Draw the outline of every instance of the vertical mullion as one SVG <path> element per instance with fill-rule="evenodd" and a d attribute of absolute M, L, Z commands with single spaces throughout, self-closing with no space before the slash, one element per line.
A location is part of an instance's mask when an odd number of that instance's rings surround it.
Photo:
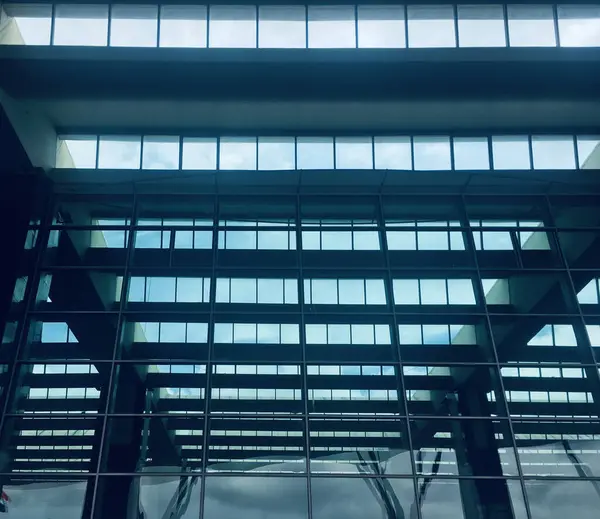
<path fill-rule="evenodd" d="M 220 159 L 221 149 L 220 151 L 221 143 L 221 137 L 219 136 L 220 137 L 216 137 L 216 170 L 219 171 L 220 169 Z"/>
<path fill-rule="evenodd" d="M 336 156 L 337 152 L 337 137 L 333 136 L 335 137 L 332 137 L 333 155 L 333 168 L 334 170 L 337 169 L 337 160 Z"/>
<path fill-rule="evenodd" d="M 209 311 L 207 341 L 208 349 L 207 355 L 206 370 L 205 402 L 204 413 L 205 419 L 202 450 L 203 454 L 202 465 L 202 472 L 206 473 L 208 464 L 209 450 L 210 416 L 210 404 L 212 393 L 212 382 L 214 338 L 215 318 L 216 290 L 216 267 L 218 259 L 218 232 L 219 210 L 219 201 L 217 197 L 213 198 L 213 215 L 212 256 L 212 265 L 210 281 L 209 300 Z M 200 517 L 204 516 L 205 477 L 202 476 L 200 484 Z"/>
<path fill-rule="evenodd" d="M 492 142 L 492 138 L 491 136 L 487 136 L 488 154 L 489 166 L 490 170 L 494 170 L 495 169 L 494 164 L 493 147 Z"/>
<path fill-rule="evenodd" d="M 560 36 L 559 26 L 558 21 L 558 9 L 557 4 L 553 4 L 552 7 L 553 24 L 554 28 L 556 47 L 561 47 Z"/>
<path fill-rule="evenodd" d="M 121 332 L 123 327 L 124 314 L 126 307 L 126 299 L 127 299 L 132 256 L 134 244 L 134 229 L 137 219 L 137 194 L 134 190 L 132 204 L 132 212 L 129 227 L 130 234 L 128 240 L 122 284 L 120 294 L 119 311 L 117 319 L 116 336 L 113 345 L 113 351 L 107 389 L 106 401 L 104 405 L 104 413 L 98 452 L 98 459 L 97 472 L 100 472 L 104 455 L 104 451 L 107 439 L 108 431 L 108 415 L 111 409 L 111 402 L 113 394 L 116 390 L 115 375 L 117 359 L 117 353 L 119 349 Z M 96 508 L 96 501 L 98 497 L 98 486 L 99 476 L 97 476 L 92 501 L 92 514 Z"/>
<path fill-rule="evenodd" d="M 511 437 L 511 445 L 514 451 L 516 465 L 527 515 L 531 519 L 531 513 L 523 479 L 523 471 L 521 466 L 510 410 L 506 398 L 506 392 L 503 381 L 500 363 L 497 352 L 497 348 L 488 306 L 486 302 L 485 293 L 482 280 L 482 275 L 474 239 L 471 231 L 469 227 L 469 221 L 466 201 L 463 193 L 460 200 L 461 214 L 461 226 L 466 229 L 464 235 L 467 249 L 471 255 L 471 260 L 475 268 L 477 280 L 474 284 L 474 293 L 476 300 L 476 306 L 481 306 L 484 311 L 485 325 L 489 339 L 489 344 L 493 357 L 493 367 L 496 371 L 497 384 L 493 384 L 493 388 L 498 387 L 500 394 L 496 395 L 496 404 L 500 404 L 506 414 L 506 421 L 509 433 Z"/>
<path fill-rule="evenodd" d="M 50 43 L 49 41 L 50 46 L 54 46 L 55 31 L 56 9 L 56 4 L 52 2 L 51 9 L 51 15 L 50 36 Z"/>
<path fill-rule="evenodd" d="M 378 210 L 377 218 L 378 220 L 378 228 L 381 229 L 380 236 L 381 250 L 384 256 L 385 274 L 385 279 L 384 283 L 388 309 L 391 309 L 392 321 L 391 326 L 388 320 L 388 326 L 393 327 L 390 331 L 390 347 L 395 354 L 396 360 L 395 366 L 396 372 L 399 411 L 403 414 L 403 427 L 406 434 L 406 442 L 410 456 L 414 496 L 418 496 L 419 494 L 417 473 L 415 461 L 412 452 L 412 440 L 410 428 L 409 414 L 403 374 L 403 363 L 401 353 L 397 315 L 395 307 L 393 295 L 393 279 L 386 232 L 385 231 L 385 219 L 383 209 L 383 198 L 381 194 L 377 198 Z M 420 507 L 417 507 L 417 519 L 421 519 L 421 512 Z"/>
<path fill-rule="evenodd" d="M 455 46 L 456 48 L 460 47 L 458 19 L 458 9 L 457 4 L 452 4 L 453 16 L 454 31 L 455 37 Z"/>
<path fill-rule="evenodd" d="M 302 389 L 302 394 L 304 405 L 303 413 L 304 411 L 303 421 L 305 438 L 304 445 L 306 452 L 306 478 L 308 505 L 308 517 L 312 519 L 312 491 L 310 473 L 310 436 L 308 395 L 309 397 L 307 366 L 306 343 L 305 302 L 303 260 L 303 254 L 301 224 L 301 197 L 298 193 L 296 196 L 296 214 L 295 218 L 296 246 L 296 252 L 298 264 L 298 297 L 300 312 L 299 335 L 301 349 Z"/>
<path fill-rule="evenodd" d="M 255 30 L 256 34 L 255 41 L 255 46 L 258 50 L 259 46 L 259 6 L 258 3 L 255 7 Z"/>
<path fill-rule="evenodd" d="M 455 171 L 455 161 L 454 142 L 454 138 L 453 136 L 449 136 L 450 157 L 450 169 L 451 171 Z"/>
<path fill-rule="evenodd" d="M 206 48 L 209 48 L 210 44 L 210 12 L 211 6 L 212 5 L 208 4 L 206 10 Z"/>
<path fill-rule="evenodd" d="M 371 144 L 372 164 L 372 169 L 375 170 L 376 168 L 376 163 L 375 144 L 375 136 L 371 136 Z"/>
<path fill-rule="evenodd" d="M 405 48 L 408 49 L 409 47 L 409 34 L 408 13 L 408 7 L 406 3 L 403 6 L 404 21 L 405 37 Z"/>
<path fill-rule="evenodd" d="M 503 4 L 502 6 L 504 23 L 505 43 L 506 47 L 510 47 L 510 35 L 508 19 L 509 14 L 508 13 L 508 8 L 507 4 Z"/>
<path fill-rule="evenodd" d="M 183 169 L 183 146 L 184 140 L 182 134 L 181 136 L 180 134 L 179 139 L 178 167 L 179 171 Z M 193 228 L 194 224 L 192 221 L 192 226 Z"/>
<path fill-rule="evenodd" d="M 113 5 L 111 2 L 108 6 L 108 16 L 107 37 L 107 46 L 110 47 L 111 45 L 112 29 L 113 9 Z"/>
<path fill-rule="evenodd" d="M 354 15 L 355 35 L 355 48 L 359 48 L 359 38 L 358 19 L 359 17 L 358 6 L 356 3 L 354 6 Z"/>
<path fill-rule="evenodd" d="M 157 33 L 156 48 L 160 47 L 161 41 L 161 29 L 162 11 L 163 7 L 160 3 L 157 7 Z"/>
<path fill-rule="evenodd" d="M 410 142 L 411 162 L 411 171 L 415 171 L 415 151 L 414 140 L 414 136 L 410 136 L 409 138 Z"/>
<path fill-rule="evenodd" d="M 576 135 L 573 135 L 573 147 L 574 151 L 575 169 L 581 169 L 580 165 L 580 161 L 578 145 L 578 140 Z"/>
<path fill-rule="evenodd" d="M 533 144 L 533 138 L 531 134 L 528 134 L 527 138 L 528 138 L 529 159 L 529 169 L 532 170 L 534 169 L 534 165 Z"/>
<path fill-rule="evenodd" d="M 100 136 L 98 135 L 96 135 L 96 148 L 95 165 L 95 169 L 98 169 L 99 165 L 99 161 L 100 143 Z"/>
<path fill-rule="evenodd" d="M 309 6 L 305 4 L 305 48 L 309 48 Z"/>

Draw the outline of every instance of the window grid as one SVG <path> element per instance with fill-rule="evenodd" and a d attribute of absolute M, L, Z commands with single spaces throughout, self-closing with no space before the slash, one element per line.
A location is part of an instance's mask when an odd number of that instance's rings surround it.
<path fill-rule="evenodd" d="M 309 377 L 326 379 L 333 378 L 346 379 L 354 377 L 368 379 L 395 379 L 390 370 L 394 370 L 394 374 L 400 367 L 407 368 L 412 367 L 412 362 L 408 362 L 404 359 L 402 365 L 392 361 L 381 361 L 376 364 L 375 359 L 365 362 L 355 362 L 351 365 L 343 359 L 334 359 L 321 361 L 302 359 L 296 363 L 279 361 L 278 364 L 272 364 L 268 362 L 260 362 L 256 361 L 252 363 L 245 361 L 236 362 L 233 364 L 214 358 L 209 363 L 198 369 L 195 367 L 200 366 L 197 360 L 189 360 L 186 364 L 179 361 L 156 361 L 158 372 L 152 374 L 157 376 L 190 375 L 199 375 L 203 376 L 211 382 L 202 381 L 203 386 L 199 387 L 192 384 L 182 385 L 179 387 L 166 383 L 155 386 L 161 396 L 158 401 L 168 400 L 178 402 L 184 401 L 191 402 L 201 401 L 199 406 L 203 409 L 204 401 L 207 400 L 206 395 L 214 395 L 219 397 L 215 400 L 224 401 L 230 401 L 249 402 L 258 401 L 269 402 L 274 395 L 275 402 L 279 400 L 277 391 L 281 391 L 281 401 L 295 401 L 306 400 L 307 406 L 313 401 L 319 403 L 366 401 L 372 404 L 393 401 L 401 397 L 403 393 L 401 389 L 403 386 L 398 385 L 395 389 L 375 389 L 371 388 L 365 389 L 354 389 L 349 382 L 347 387 L 338 386 L 332 387 L 322 387 L 321 383 L 318 388 L 312 382 L 308 384 L 308 388 L 302 387 L 301 389 L 278 386 L 276 381 L 272 386 L 264 387 L 258 385 L 239 387 L 234 384 L 225 384 L 217 380 L 217 376 L 228 376 L 232 373 L 226 370 L 220 374 L 220 366 L 236 366 L 236 371 L 238 366 L 243 366 L 241 373 L 234 372 L 233 375 L 238 375 L 249 376 L 257 378 L 272 378 L 272 380 L 290 378 L 298 378 L 304 374 Z M 582 405 L 590 409 L 589 413 L 593 413 L 592 409 L 596 409 L 598 404 L 593 390 L 587 390 L 587 384 L 582 391 L 575 389 L 564 392 L 542 388 L 532 391 L 526 395 L 519 389 L 507 389 L 505 394 L 510 406 L 518 406 L 529 403 L 538 403 L 547 406 L 561 406 L 565 404 L 576 406 L 574 409 L 579 409 Z M 518 366 L 518 376 L 510 375 L 512 367 L 504 363 L 500 364 L 494 363 L 488 365 L 502 368 L 501 374 L 505 381 L 511 378 L 524 379 L 535 379 L 541 381 L 551 381 L 558 378 L 573 381 L 578 384 L 591 378 L 597 379 L 598 377 L 596 366 L 596 373 L 592 378 L 590 372 L 591 365 L 572 365 L 564 366 L 554 360 L 552 362 L 542 365 L 535 366 L 526 364 Z M 50 395 L 50 388 L 38 387 L 39 395 L 45 394 L 46 398 L 38 398 L 41 400 L 53 400 L 54 398 L 61 399 L 70 400 L 69 390 L 74 390 L 73 395 L 73 399 L 81 398 L 86 399 L 92 399 L 96 397 L 89 397 L 85 391 L 80 398 L 81 393 L 78 388 L 86 387 L 82 385 L 72 388 L 67 388 L 58 385 L 52 389 L 54 394 Z M 319 446 L 312 441 L 320 437 L 319 432 L 311 428 L 309 416 L 311 420 L 318 415 L 305 411 L 293 415 L 293 416 L 304 424 L 308 424 L 305 430 L 309 432 L 302 437 L 306 439 L 306 445 L 316 452 L 318 450 L 311 448 Z M 435 401 L 436 395 L 433 393 L 429 395 L 421 394 L 416 394 L 412 388 L 407 388 L 406 399 L 410 405 L 427 403 Z M 564 332 L 561 328 L 557 328 L 557 326 L 563 326 L 560 322 L 554 323 L 548 317 L 547 322 L 553 325 L 550 332 L 552 346 L 560 346 L 561 337 L 565 337 Z M 37 370 L 36 375 L 43 376 L 61 376 L 62 367 L 57 367 L 57 373 L 48 373 L 47 366 L 53 363 L 46 363 L 32 359 L 31 362 L 36 362 Z M 532 423 L 538 423 L 533 421 L 537 417 L 529 416 L 522 417 L 520 411 L 512 411 L 507 419 L 503 417 L 499 420 L 506 420 L 511 423 L 521 426 L 521 420 L 528 420 Z M 373 333 L 362 330 L 358 331 L 359 336 L 374 336 L 373 344 L 389 344 L 385 341 L 381 342 L 377 342 L 374 320 L 369 326 L 373 326 Z M 312 280 L 319 278 L 311 277 L 312 267 L 305 266 L 299 267 L 300 275 L 300 279 L 306 278 Z M 407 379 L 423 377 L 423 373 L 413 372 L 409 375 L 406 371 L 402 370 L 402 374 L 397 376 L 401 377 L 404 384 L 408 384 Z M 128 234 L 126 239 L 131 240 L 127 248 L 129 251 L 133 242 L 133 232 L 138 229 L 135 218 L 133 220 L 127 227 L 132 231 Z M 49 435 L 56 436 L 60 436 L 62 433 L 54 431 L 83 431 L 89 429 L 60 428 L 55 429 L 47 429 Z M 432 371 L 425 374 L 431 378 L 438 378 L 443 379 L 449 377 L 448 372 L 438 371 L 439 372 Z M 570 423 L 568 412 L 561 412 L 559 417 L 552 416 L 552 420 L 563 423 Z M 420 326 L 419 334 L 421 342 L 426 342 L 426 335 L 424 331 L 424 327 L 434 325 L 430 322 L 417 324 Z M 303 298 L 303 287 L 301 283 L 299 288 L 298 301 L 303 302 L 299 305 L 304 313 L 308 305 Z M 382 282 L 385 289 L 390 290 L 390 283 L 386 281 L 386 275 L 392 270 L 390 265 L 386 265 L 384 269 L 386 274 L 382 275 Z M 589 440 L 589 435 L 578 435 L 578 433 L 569 433 L 569 440 L 575 442 L 584 439 Z M 315 316 L 311 316 L 305 326 L 299 326 L 298 336 L 307 335 L 306 327 L 313 325 L 312 320 Z M 445 277 L 436 278 L 446 280 L 444 287 L 445 300 L 450 302 L 449 296 L 451 292 L 448 286 L 447 281 L 455 278 Z M 541 229 L 553 236 L 558 232 L 556 228 L 550 226 L 546 227 L 537 227 L 532 224 L 532 229 Z M 532 454 L 526 447 L 519 447 L 519 453 L 522 459 Z M 526 437 L 531 438 L 532 435 L 544 433 L 534 433 L 524 432 L 519 434 L 517 441 L 523 441 Z M 458 223 L 457 231 L 461 233 L 461 229 L 468 229 L 470 222 L 465 220 Z M 210 454 L 205 454 L 205 460 L 201 462 L 201 473 L 209 472 L 206 459 Z M 450 369 L 463 368 L 472 364 L 465 362 L 450 366 Z M 395 327 L 393 325 L 391 329 L 391 335 L 395 338 L 389 340 L 395 346 L 397 346 Z M 129 311 L 126 307 L 118 311 L 125 319 L 130 317 Z M 351 326 L 359 326 L 358 323 L 347 322 L 351 338 L 354 335 Z M 387 254 L 386 241 L 383 237 L 381 241 L 382 253 Z M 383 227 L 382 219 L 378 219 L 379 221 L 376 227 L 379 233 L 383 228 L 388 229 L 391 227 Z M 203 438 L 197 441 L 205 442 L 204 436 L 208 436 L 206 433 L 208 425 L 203 428 L 193 430 L 203 431 Z M 216 279 L 221 276 L 214 274 L 202 279 L 207 279 L 216 283 Z M 72 333 L 77 338 L 78 342 L 73 342 L 73 345 L 81 343 L 81 339 L 78 335 L 78 331 L 73 329 Z M 26 454 L 18 458 L 19 460 L 34 459 L 33 455 Z M 448 341 L 450 341 L 450 326 L 460 326 L 460 324 L 442 324 L 448 327 Z M 301 252 L 302 248 L 300 247 L 295 252 L 298 256 L 299 260 L 302 262 L 303 256 Z M 332 319 L 324 325 L 337 326 L 339 322 Z M 215 299 L 214 295 L 205 300 L 213 307 Z M 480 419 L 490 421 L 500 419 L 497 417 L 486 416 Z M 401 434 L 396 431 L 388 438 L 401 438 Z M 50 464 L 52 459 L 61 459 L 58 454 L 53 458 L 47 457 L 46 460 Z M 285 232 L 299 233 L 301 229 L 295 229 L 291 231 L 286 227 Z M 477 269 L 476 276 L 483 276 L 485 271 Z M 124 363 L 119 359 L 115 359 L 106 362 L 109 364 L 119 362 Z M 574 421 L 583 423 L 584 417 L 581 415 Z M 171 277 L 180 278 L 185 278 L 178 273 L 170 275 Z M 595 288 L 597 293 L 597 278 L 590 276 L 590 279 L 596 283 Z M 347 415 L 343 419 L 357 418 L 358 415 Z M 142 321 L 141 319 L 135 322 L 145 323 L 154 322 L 149 319 Z M 90 446 L 87 444 L 81 444 L 82 450 L 87 450 Z M 4 423 L 15 415 L 15 413 L 9 413 Z M 97 474 L 97 469 L 95 468 L 85 474 Z M 205 453 L 207 453 L 209 448 L 209 440 L 206 440 Z M 417 478 L 419 473 L 411 471 L 411 477 Z M 397 272 L 388 279 L 399 279 Z M 298 344 L 307 343 L 308 345 L 308 340 L 305 341 L 298 338 Z M 240 441 L 241 447 L 249 447 L 241 439 Z M 529 461 L 523 461 L 524 467 L 529 467 L 534 465 L 528 465 Z M 271 411 L 265 410 L 261 412 L 266 417 Z M 216 286 L 210 286 L 210 291 L 214 294 Z M 381 321 L 379 326 L 385 326 L 389 327 L 391 323 L 385 324 Z M 467 239 L 464 247 L 468 250 L 470 246 Z M 105 417 L 107 413 L 101 412 L 97 417 Z M 542 416 L 537 418 L 541 421 L 549 418 Z M 591 418 L 593 423 L 597 425 L 597 418 Z M 515 228 L 515 233 L 526 232 Z M 467 421 L 468 417 L 462 417 L 458 420 Z M 79 458 L 71 457 L 72 460 L 83 459 L 84 455 Z M 333 372 L 337 370 L 339 377 L 335 377 Z M 330 412 L 324 412 L 327 417 L 331 417 Z M 393 301 L 388 294 L 386 301 Z M 213 253 L 215 253 L 215 258 L 217 248 L 213 246 Z M 73 375 L 83 375 L 87 373 L 73 373 Z M 94 436 L 90 434 L 82 436 L 91 438 Z M 28 450 L 20 448 L 20 452 L 28 452 Z M 132 277 L 136 277 L 135 270 L 131 273 Z M 419 302 L 423 297 L 419 291 Z M 356 371 L 357 366 L 360 371 L 360 377 Z M 49 412 L 39 416 L 50 416 Z M 399 344 L 401 353 L 404 345 Z M 213 222 L 211 226 L 216 228 L 217 224 Z M 571 344 L 561 344 L 564 346 L 575 346 Z M 191 366 L 193 373 L 187 373 Z M 241 434 L 237 436 L 243 439 L 245 435 Z M 272 411 L 273 416 L 277 415 L 277 411 Z M 595 323 L 590 322 L 589 326 L 595 326 Z M 280 326 L 287 323 L 282 322 L 277 324 Z M 259 390 L 265 390 L 267 391 L 259 394 Z M 402 419 L 393 418 L 400 423 Z M 329 332 L 326 328 L 326 337 L 328 337 Z M 297 324 L 301 325 L 302 321 L 299 319 Z M 229 455 L 224 455 L 222 459 L 226 459 Z M 214 334 L 214 331 L 207 332 L 207 334 Z M 228 414 L 223 411 L 223 415 L 217 416 L 224 416 Z M 316 373 L 315 368 L 318 368 L 318 376 Z M 373 411 L 374 415 L 377 416 L 377 411 Z M 216 234 L 213 239 L 216 244 Z M 167 416 L 164 410 L 162 416 Z M 38 417 L 34 415 L 32 419 L 37 419 Z M 146 295 L 147 291 L 145 286 L 144 293 Z M 179 431 L 185 430 L 185 428 L 180 428 Z M 466 277 L 455 279 L 468 279 Z M 160 321 L 156 321 L 161 323 L 169 321 Z M 235 390 L 235 397 L 233 392 L 227 392 Z M 278 371 L 280 366 L 282 366 L 281 371 Z M 572 413 L 577 415 L 577 410 Z M 161 412 L 156 415 L 161 417 Z M 446 226 L 446 232 L 450 232 Z M 394 315 L 394 321 L 398 317 Z M 398 325 L 403 326 L 402 321 Z M 215 375 L 209 378 L 209 374 Z M 382 317 L 379 315 L 377 321 Z M 174 414 L 170 417 L 180 415 Z M 298 387 L 301 387 L 299 380 Z M 293 434 L 288 437 L 295 437 Z M 209 320 L 214 320 L 213 316 Z M 192 321 L 187 321 L 188 325 Z M 427 345 L 423 343 L 423 348 Z M 441 420 L 441 416 L 436 418 Z M 307 450 L 303 446 L 301 449 Z M 313 471 L 309 467 L 308 471 Z M 315 325 L 322 326 L 320 323 Z M 231 334 L 235 335 L 234 330 Z M 68 339 L 65 343 L 69 344 Z M 472 346 L 468 343 L 467 347 Z M 316 474 L 317 469 L 313 470 Z M 534 220 L 528 220 L 530 223 Z M 363 282 L 366 283 L 366 277 Z M 465 323 L 466 326 L 471 323 Z M 43 369 L 38 366 L 44 366 Z M 345 373 L 343 367 L 347 370 Z M 232 416 L 235 413 L 231 411 Z M 362 431 L 361 434 L 367 434 Z M 276 434 L 271 437 L 277 437 Z M 290 450 L 289 452 L 298 452 Z M 526 470 L 535 470 L 529 468 Z M 548 254 L 552 253 L 551 249 Z M 419 277 L 415 279 L 423 279 Z M 128 319 L 125 323 L 129 323 Z M 54 364 L 58 366 L 62 364 Z M 560 376 L 556 375 L 560 372 Z M 68 433 L 68 437 L 72 435 Z M 109 449 L 108 445 L 105 449 Z M 299 243 L 302 243 L 301 238 Z M 287 279 L 282 276 L 282 279 Z M 307 316 L 310 315 L 307 311 Z M 342 438 L 346 436 L 339 436 Z M 494 317 L 493 313 L 490 314 Z"/>

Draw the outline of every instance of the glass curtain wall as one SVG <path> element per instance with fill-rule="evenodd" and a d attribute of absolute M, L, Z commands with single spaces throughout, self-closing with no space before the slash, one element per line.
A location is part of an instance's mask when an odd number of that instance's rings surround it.
<path fill-rule="evenodd" d="M 32 223 L 27 245 L 35 255 L 25 280 L 17 280 L 14 301 L 23 315 L 14 323 L 20 332 L 3 336 L 4 389 L 0 465 L 2 503 L 17 517 L 109 518 L 360 518 L 411 519 L 474 518 L 557 519 L 573 513 L 591 519 L 600 505 L 600 382 L 598 370 L 600 358 L 600 219 L 597 198 L 562 196 L 330 196 L 110 196 L 65 195 L 56 198 L 51 219 Z"/>

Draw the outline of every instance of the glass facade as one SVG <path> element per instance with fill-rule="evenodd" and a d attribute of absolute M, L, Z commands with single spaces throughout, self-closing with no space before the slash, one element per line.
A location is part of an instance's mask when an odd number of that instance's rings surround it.
<path fill-rule="evenodd" d="M 453 517 L 476 518 L 557 519 L 574 512 L 583 519 L 595 518 L 600 502 L 600 284 L 600 199 L 593 196 L 545 195 L 330 195 L 287 195 L 54 195 L 48 217 L 28 225 L 22 276 L 17 279 L 2 343 L 3 395 L 0 483 L 18 517 L 109 518 L 356 518 L 371 517 L 425 519 Z M 530 141 L 535 163 L 546 142 Z M 494 140 L 493 145 L 519 147 L 518 139 Z"/>

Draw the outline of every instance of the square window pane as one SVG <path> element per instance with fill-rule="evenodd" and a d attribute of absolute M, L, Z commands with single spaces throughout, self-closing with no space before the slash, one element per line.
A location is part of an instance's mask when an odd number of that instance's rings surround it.
<path fill-rule="evenodd" d="M 370 324 L 352 324 L 351 327 L 351 334 L 352 344 L 375 344 L 374 326 Z"/>
<path fill-rule="evenodd" d="M 423 344 L 428 345 L 445 345 L 450 344 L 449 331 L 448 325 L 423 325 Z"/>
<path fill-rule="evenodd" d="M 406 44 L 406 39 L 404 17 L 404 10 L 402 6 L 396 6 L 358 5 L 358 48 L 404 48 Z"/>
<path fill-rule="evenodd" d="M 416 232 L 412 231 L 387 231 L 386 234 L 388 246 L 388 250 L 417 250 Z"/>
<path fill-rule="evenodd" d="M 356 48 L 354 6 L 308 6 L 308 46 L 311 48 Z"/>
<path fill-rule="evenodd" d="M 256 10 L 254 6 L 227 6 L 213 5 L 210 9 L 209 47 L 244 48 L 256 48 Z"/>
<path fill-rule="evenodd" d="M 379 235 L 378 231 L 353 231 L 353 238 L 354 242 L 353 246 L 354 250 L 380 250 Z"/>
<path fill-rule="evenodd" d="M 344 304 L 361 305 L 365 304 L 365 285 L 363 280 L 355 280 L 341 279 L 339 282 L 339 304 Z"/>
<path fill-rule="evenodd" d="M 161 6 L 160 21 L 160 39 L 159 46 L 164 47 L 195 48 L 202 48 L 207 46 L 207 10 L 206 6 L 186 5 Z"/>
<path fill-rule="evenodd" d="M 279 325 L 275 324 L 271 324 L 259 323 L 257 329 L 258 338 L 257 336 L 258 343 L 263 344 L 275 344 L 280 343 L 280 329 Z"/>
<path fill-rule="evenodd" d="M 506 46 L 506 42 L 503 9 L 502 5 L 458 5 L 458 19 L 459 41 L 460 47 L 502 47 Z"/>
<path fill-rule="evenodd" d="M 175 293 L 176 277 L 148 277 L 146 280 L 146 302 L 175 302 Z"/>
<path fill-rule="evenodd" d="M 158 169 L 170 170 L 179 168 L 179 137 L 144 137 L 143 146 L 142 169 L 148 169 L 153 170 Z"/>
<path fill-rule="evenodd" d="M 456 170 L 486 170 L 490 169 L 489 158 L 488 138 L 453 138 L 454 152 L 454 166 Z"/>
<path fill-rule="evenodd" d="M 456 47 L 453 7 L 449 5 L 439 5 L 437 6 L 408 6 L 408 21 L 409 47 L 418 48 Z"/>
<path fill-rule="evenodd" d="M 259 48 L 306 48 L 306 12 L 304 6 L 259 6 Z"/>
<path fill-rule="evenodd" d="M 342 324 L 340 325 L 334 324 L 336 325 L 328 325 L 328 344 L 351 344 L 351 329 L 349 325 Z"/>
<path fill-rule="evenodd" d="M 181 277 L 177 279 L 177 296 L 176 301 L 182 303 L 194 303 L 206 301 L 204 294 L 205 287 L 208 283 L 202 278 L 191 278 Z"/>
<path fill-rule="evenodd" d="M 271 304 L 280 304 L 284 303 L 284 279 L 258 279 L 258 303 Z"/>
<path fill-rule="evenodd" d="M 220 170 L 256 170 L 257 149 L 256 138 L 221 138 L 220 143 Z"/>
<path fill-rule="evenodd" d="M 208 323 L 188 323 L 186 333 L 186 343 L 203 343 L 207 342 L 208 338 Z"/>
<path fill-rule="evenodd" d="M 435 305 L 444 305 L 448 304 L 446 292 L 446 281 L 439 279 L 421 279 L 420 284 L 421 304 L 428 305 L 432 304 Z"/>
<path fill-rule="evenodd" d="M 336 164 L 336 169 L 373 169 L 373 144 L 371 138 L 336 138 L 335 142 Z"/>
<path fill-rule="evenodd" d="M 106 46 L 108 39 L 108 5 L 56 5 L 55 12 L 54 45 L 95 46 Z"/>
<path fill-rule="evenodd" d="M 39 4 L 23 5 L 14 4 L 12 5 L 4 5 L 0 12 L 0 22 L 3 22 L 2 26 L 14 23 L 16 31 L 14 32 L 5 30 L 0 33 L 0 44 L 23 45 L 49 45 L 51 37 L 51 28 L 52 6 Z"/>
<path fill-rule="evenodd" d="M 299 137 L 297 140 L 297 169 L 333 169 L 334 162 L 333 157 L 333 138 L 316 138 Z"/>
<path fill-rule="evenodd" d="M 241 343 L 252 344 L 257 342 L 257 325 L 252 323 L 234 323 L 234 343 Z"/>
<path fill-rule="evenodd" d="M 183 160 L 182 168 L 185 170 L 193 169 L 204 170 L 215 170 L 217 163 L 217 143 L 216 139 L 204 138 L 183 138 Z"/>
<path fill-rule="evenodd" d="M 231 289 L 230 303 L 256 303 L 257 299 L 257 279 L 243 279 L 239 278 L 230 280 Z"/>
<path fill-rule="evenodd" d="M 411 146 L 410 137 L 374 137 L 375 157 L 375 169 L 385 169 L 408 170 L 412 170 Z"/>
<path fill-rule="evenodd" d="M 551 5 L 508 5 L 508 24 L 509 30 L 510 46 L 517 47 L 548 47 L 556 46 L 556 41 L 554 23 L 553 10 Z"/>
<path fill-rule="evenodd" d="M 591 47 L 600 46 L 600 6 L 596 5 L 587 6 L 581 5 L 558 5 L 558 22 L 561 47 Z"/>
<path fill-rule="evenodd" d="M 137 136 L 109 137 L 103 137 L 101 136 L 99 140 L 99 154 L 98 167 L 102 169 L 139 169 L 141 156 L 141 137 Z"/>
<path fill-rule="evenodd" d="M 214 323 L 214 339 L 215 343 L 233 343 L 233 325 L 230 323 Z"/>
<path fill-rule="evenodd" d="M 295 142 L 293 137 L 259 137 L 258 142 L 258 170 L 291 170 L 295 169 Z"/>
<path fill-rule="evenodd" d="M 306 340 L 307 344 L 327 344 L 327 325 L 323 324 L 306 324 Z"/>
<path fill-rule="evenodd" d="M 311 298 L 312 304 L 338 304 L 337 280 L 325 279 L 313 279 L 311 282 Z"/>
<path fill-rule="evenodd" d="M 449 137 L 414 137 L 414 164 L 415 170 L 451 170 L 450 147 Z"/>
<path fill-rule="evenodd" d="M 448 285 L 448 294 L 449 304 L 454 305 L 475 305 L 475 298 L 472 279 L 450 279 L 447 281 Z"/>
<path fill-rule="evenodd" d="M 57 147 L 56 168 L 96 168 L 97 136 L 79 136 L 69 137 L 65 136 L 59 138 L 57 142 Z"/>
<path fill-rule="evenodd" d="M 584 136 L 578 136 L 577 139 L 578 160 L 580 169 L 600 169 L 600 137 Z"/>
<path fill-rule="evenodd" d="M 390 325 L 381 325 L 377 324 L 379 325 L 375 325 L 375 338 L 376 344 L 391 344 Z"/>
<path fill-rule="evenodd" d="M 414 325 L 402 324 L 398 326 L 399 330 L 399 340 L 401 345 L 418 345 L 422 344 L 422 331 L 420 325 Z"/>
<path fill-rule="evenodd" d="M 493 158 L 494 164 L 494 169 L 499 170 L 527 170 L 531 169 L 528 136 L 493 136 L 492 141 Z"/>
<path fill-rule="evenodd" d="M 121 47 L 153 47 L 157 46 L 158 19 L 158 7 L 150 5 L 113 5 L 111 15 L 110 45 Z"/>
<path fill-rule="evenodd" d="M 396 305 L 420 305 L 419 288 L 419 279 L 395 279 L 393 282 L 394 300 Z"/>
<path fill-rule="evenodd" d="M 160 328 L 160 342 L 171 343 L 184 343 L 186 339 L 186 327 L 185 323 L 161 323 Z"/>
<path fill-rule="evenodd" d="M 575 169 L 574 144 L 572 136 L 533 136 L 532 141 L 534 169 Z"/>

